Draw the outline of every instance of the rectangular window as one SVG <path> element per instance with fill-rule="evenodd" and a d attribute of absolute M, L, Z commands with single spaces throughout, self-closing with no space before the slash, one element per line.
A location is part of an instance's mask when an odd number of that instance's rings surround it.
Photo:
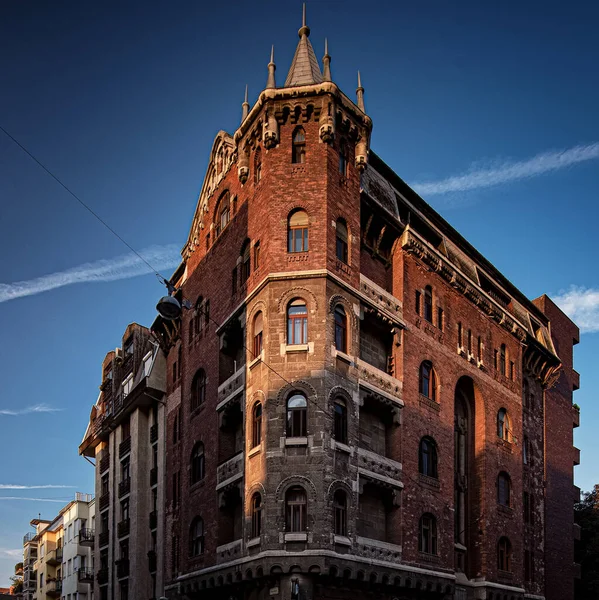
<path fill-rule="evenodd" d="M 260 241 L 257 241 L 254 246 L 254 270 L 256 270 L 259 268 L 260 260 Z"/>
<path fill-rule="evenodd" d="M 415 295 L 415 310 L 418 315 L 420 315 L 421 311 L 421 292 L 418 290 L 416 290 Z"/>
<path fill-rule="evenodd" d="M 132 373 L 127 376 L 123 382 L 122 386 L 123 388 L 123 398 L 127 397 L 131 391 L 132 390 L 133 382 L 133 375 Z"/>
<path fill-rule="evenodd" d="M 498 351 L 496 348 L 494 351 L 494 369 L 497 370 L 498 368 Z"/>
<path fill-rule="evenodd" d="M 308 227 L 293 227 L 289 228 L 288 237 L 288 252 L 292 253 L 307 252 L 308 250 Z"/>
<path fill-rule="evenodd" d="M 478 336 L 477 346 L 478 356 L 479 361 L 482 361 L 483 353 L 483 345 L 481 336 Z"/>
<path fill-rule="evenodd" d="M 463 346 L 463 334 L 461 321 L 460 323 L 459 321 L 457 325 L 458 329 L 458 347 L 461 349 Z"/>
<path fill-rule="evenodd" d="M 440 307 L 438 307 L 437 318 L 437 325 L 440 330 L 444 330 L 444 310 Z"/>
<path fill-rule="evenodd" d="M 470 329 L 469 328 L 467 335 L 467 340 L 468 352 L 469 356 L 473 354 L 472 351 L 472 333 Z"/>
<path fill-rule="evenodd" d="M 515 366 L 513 361 L 510 361 L 510 380 L 514 381 L 515 373 Z"/>
<path fill-rule="evenodd" d="M 143 361 L 143 365 L 144 375 L 145 377 L 149 376 L 151 370 L 152 364 L 152 352 L 150 351 L 144 356 Z"/>
<path fill-rule="evenodd" d="M 130 436 L 130 422 L 131 421 L 127 420 L 122 423 L 121 428 L 121 441 L 123 441 L 129 438 Z"/>

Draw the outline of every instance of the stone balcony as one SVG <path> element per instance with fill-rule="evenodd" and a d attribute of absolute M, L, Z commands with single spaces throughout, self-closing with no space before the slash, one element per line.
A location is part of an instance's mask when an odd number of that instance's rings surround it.
<path fill-rule="evenodd" d="M 356 541 L 353 547 L 353 554 L 371 559 L 397 563 L 401 561 L 402 553 L 402 547 L 398 545 L 374 539 L 356 536 Z"/>
<path fill-rule="evenodd" d="M 242 554 L 243 546 L 243 542 L 241 538 L 232 542 L 218 546 L 216 550 L 217 557 L 217 563 L 224 563 L 240 558 Z"/>
<path fill-rule="evenodd" d="M 217 468 L 217 481 L 216 490 L 226 487 L 234 483 L 243 478 L 245 464 L 243 450 L 228 460 L 220 464 Z"/>
<path fill-rule="evenodd" d="M 357 448 L 358 460 L 358 472 L 360 476 L 395 488 L 403 488 L 403 483 L 401 482 L 402 470 L 402 464 L 394 460 L 362 448 Z"/>
<path fill-rule="evenodd" d="M 220 411 L 225 408 L 230 401 L 237 398 L 237 396 L 243 392 L 245 385 L 246 369 L 246 365 L 243 365 L 231 376 L 218 387 L 217 411 Z"/>
<path fill-rule="evenodd" d="M 580 423 L 580 409 L 575 405 L 572 406 L 573 427 L 575 428 L 579 427 Z"/>
<path fill-rule="evenodd" d="M 383 402 L 387 402 L 392 404 L 399 408 L 403 407 L 402 392 L 402 382 L 391 375 L 390 375 L 361 359 L 357 358 L 356 365 L 358 370 L 359 382 L 361 393 L 373 395 Z"/>
<path fill-rule="evenodd" d="M 403 324 L 403 318 L 402 305 L 401 301 L 379 286 L 373 281 L 362 274 L 360 276 L 360 290 L 365 300 L 379 311 L 388 319 L 399 324 Z"/>

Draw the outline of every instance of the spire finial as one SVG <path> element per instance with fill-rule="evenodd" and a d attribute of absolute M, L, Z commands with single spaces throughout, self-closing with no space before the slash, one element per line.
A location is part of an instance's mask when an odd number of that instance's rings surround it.
<path fill-rule="evenodd" d="M 362 86 L 360 73 L 358 70 L 358 86 L 356 91 L 357 97 L 357 102 L 358 108 L 364 112 L 365 114 L 364 95 L 364 89 Z"/>
<path fill-rule="evenodd" d="M 302 24 L 302 26 L 298 32 L 299 37 L 301 38 L 305 35 L 307 37 L 308 37 L 310 33 L 310 29 L 309 28 L 306 24 L 306 5 L 307 4 L 303 3 Z"/>
<path fill-rule="evenodd" d="M 275 74 L 276 66 L 274 62 L 274 44 L 271 49 L 271 54 L 270 61 L 268 65 L 268 78 L 267 80 L 266 89 L 272 89 L 276 88 Z"/>
<path fill-rule="evenodd" d="M 328 53 L 328 41 L 325 37 L 325 51 L 323 59 L 323 81 L 332 81 L 331 77 L 330 64 L 331 58 Z"/>
<path fill-rule="evenodd" d="M 246 83 L 244 101 L 242 105 L 242 114 L 241 123 L 245 120 L 249 113 L 250 106 L 248 102 L 248 86 Z"/>

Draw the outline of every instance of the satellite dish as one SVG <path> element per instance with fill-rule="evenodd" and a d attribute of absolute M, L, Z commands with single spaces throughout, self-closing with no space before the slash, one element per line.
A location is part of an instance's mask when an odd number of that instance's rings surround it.
<path fill-rule="evenodd" d="M 182 309 L 180 304 L 174 297 L 170 296 L 164 296 L 157 302 L 156 308 L 158 312 L 164 319 L 169 320 L 173 320 L 177 318 L 181 315 Z"/>

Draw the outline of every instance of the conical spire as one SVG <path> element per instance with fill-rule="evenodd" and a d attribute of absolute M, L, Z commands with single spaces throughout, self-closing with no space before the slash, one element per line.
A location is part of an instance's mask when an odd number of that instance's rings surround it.
<path fill-rule="evenodd" d="M 242 105 L 242 117 L 241 122 L 243 122 L 248 115 L 250 107 L 249 103 L 248 102 L 248 86 L 246 83 L 244 101 Z"/>
<path fill-rule="evenodd" d="M 323 79 L 315 54 L 309 39 L 310 30 L 306 23 L 306 8 L 304 3 L 303 8 L 303 17 L 302 26 L 299 30 L 298 34 L 300 38 L 290 69 L 285 82 L 285 87 L 291 87 L 321 83 Z"/>
<path fill-rule="evenodd" d="M 275 72 L 276 68 L 274 61 L 274 44 L 271 49 L 271 54 L 270 61 L 268 65 L 268 78 L 266 86 L 266 89 L 276 88 L 275 76 Z"/>
<path fill-rule="evenodd" d="M 358 70 L 358 86 L 356 91 L 357 97 L 357 102 L 358 108 L 360 108 L 361 111 L 365 113 L 364 97 L 364 88 L 362 87 L 360 73 Z"/>
<path fill-rule="evenodd" d="M 328 41 L 325 37 L 325 52 L 323 58 L 323 81 L 331 81 L 331 75 L 330 66 L 331 58 L 328 52 Z"/>

